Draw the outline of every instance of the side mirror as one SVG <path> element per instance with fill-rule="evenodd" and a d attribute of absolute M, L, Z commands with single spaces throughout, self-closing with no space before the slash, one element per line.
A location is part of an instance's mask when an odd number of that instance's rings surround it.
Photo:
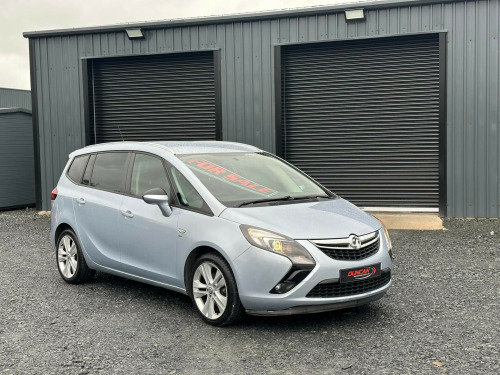
<path fill-rule="evenodd" d="M 171 216 L 172 210 L 169 204 L 169 199 L 167 193 L 163 189 L 159 188 L 155 188 L 149 190 L 145 192 L 142 198 L 146 203 L 151 204 L 157 204 L 160 209 L 163 215 L 167 217 Z"/>

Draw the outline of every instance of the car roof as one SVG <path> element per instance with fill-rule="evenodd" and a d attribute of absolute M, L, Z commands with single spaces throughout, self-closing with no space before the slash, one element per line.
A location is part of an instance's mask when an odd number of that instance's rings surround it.
<path fill-rule="evenodd" d="M 73 152 L 70 156 L 78 155 L 83 153 L 130 149 L 139 150 L 143 150 L 146 148 L 156 147 L 176 155 L 201 153 L 247 152 L 256 152 L 263 151 L 258 148 L 253 146 L 240 143 L 220 141 L 149 141 L 145 142 L 135 141 L 123 141 L 121 142 L 113 142 L 90 145 L 82 149 Z"/>

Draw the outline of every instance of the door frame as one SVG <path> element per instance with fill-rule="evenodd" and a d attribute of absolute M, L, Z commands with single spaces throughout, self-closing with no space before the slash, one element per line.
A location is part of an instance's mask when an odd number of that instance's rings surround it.
<path fill-rule="evenodd" d="M 355 43 L 360 40 L 364 40 L 376 38 L 397 38 L 420 35 L 438 34 L 439 42 L 439 121 L 439 134 L 438 138 L 439 148 L 438 166 L 439 202 L 438 204 L 439 216 L 444 217 L 447 215 L 447 118 L 446 106 L 447 98 L 446 76 L 447 56 L 447 31 L 436 31 L 434 32 L 426 32 L 397 34 L 378 36 L 347 38 L 332 40 L 313 41 L 302 43 L 283 43 L 274 45 L 274 103 L 275 125 L 275 149 L 278 156 L 284 159 L 283 141 L 284 129 L 284 125 L 282 122 L 282 63 L 283 47 L 288 46 L 295 45 L 316 44 L 346 42 L 351 42 Z"/>
<path fill-rule="evenodd" d="M 190 51 L 177 51 L 156 53 L 136 54 L 128 54 L 112 56 L 80 57 L 80 61 L 82 76 L 82 86 L 81 93 L 84 118 L 84 146 L 95 144 L 90 138 L 90 111 L 93 106 L 89 101 L 89 78 L 91 78 L 93 73 L 93 61 L 97 60 L 130 57 L 155 56 L 168 55 L 184 55 L 193 54 L 201 52 L 213 52 L 215 109 L 215 130 L 216 140 L 219 141 L 223 139 L 222 128 L 222 94 L 221 71 L 221 49 L 201 49 Z"/>

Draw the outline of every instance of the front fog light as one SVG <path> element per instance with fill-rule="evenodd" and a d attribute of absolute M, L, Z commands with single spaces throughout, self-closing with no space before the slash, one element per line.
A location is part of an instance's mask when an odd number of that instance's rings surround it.
<path fill-rule="evenodd" d="M 293 266 L 289 271 L 283 278 L 269 293 L 276 294 L 282 294 L 286 293 L 291 290 L 306 278 L 315 266 L 309 265 L 304 265 L 300 266 Z"/>
<path fill-rule="evenodd" d="M 285 282 L 277 284 L 271 292 L 271 293 L 278 294 L 282 294 L 286 293 L 296 286 L 296 284 L 294 283 Z"/>
<path fill-rule="evenodd" d="M 246 225 L 240 225 L 240 228 L 243 234 L 249 243 L 255 246 L 284 256 L 290 259 L 294 265 L 299 266 L 307 265 L 308 266 L 315 266 L 315 261 L 306 249 L 296 241 L 283 235 Z"/>

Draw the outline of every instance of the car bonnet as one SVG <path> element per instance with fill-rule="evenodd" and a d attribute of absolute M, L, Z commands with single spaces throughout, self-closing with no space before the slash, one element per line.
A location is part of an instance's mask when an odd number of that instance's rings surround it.
<path fill-rule="evenodd" d="M 378 230 L 381 226 L 377 219 L 361 210 L 357 207 L 344 199 L 340 198 L 316 202 L 288 203 L 275 205 L 251 206 L 236 208 L 229 208 L 223 211 L 220 217 L 242 224 L 250 225 L 282 234 L 295 239 L 316 239 L 343 238 L 353 234 L 361 235 Z"/>

